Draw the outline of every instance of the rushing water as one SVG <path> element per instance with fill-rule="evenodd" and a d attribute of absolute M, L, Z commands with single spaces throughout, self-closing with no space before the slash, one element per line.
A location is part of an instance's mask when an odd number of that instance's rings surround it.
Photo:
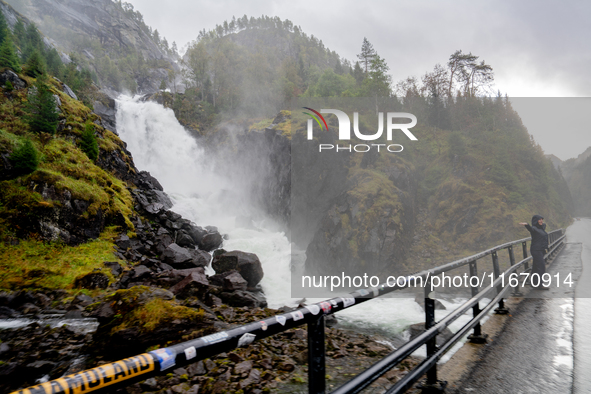
<path fill-rule="evenodd" d="M 99 324 L 96 318 L 63 319 L 63 315 L 55 315 L 42 315 L 34 317 L 23 317 L 7 319 L 0 319 L 0 330 L 9 329 L 17 329 L 33 323 L 37 323 L 43 326 L 48 325 L 52 328 L 67 326 L 73 331 L 80 334 L 85 334 L 95 332 Z"/>
<path fill-rule="evenodd" d="M 293 249 L 286 236 L 273 221 L 258 212 L 253 212 L 253 207 L 245 196 L 248 192 L 241 183 L 216 172 L 203 149 L 176 120 L 173 111 L 153 102 L 142 102 L 134 98 L 122 97 L 118 100 L 117 127 L 120 137 L 126 142 L 138 169 L 148 171 L 158 179 L 174 203 L 173 210 L 201 226 L 212 225 L 218 227 L 220 233 L 228 235 L 228 240 L 224 241 L 223 248 L 227 250 L 241 250 L 257 254 L 263 266 L 264 276 L 261 284 L 270 307 L 294 306 L 299 300 L 291 298 L 290 265 L 292 252 L 304 256 L 303 251 Z M 424 312 L 413 299 L 390 298 L 380 298 L 338 313 L 339 318 L 343 318 L 346 325 L 365 331 L 373 330 L 394 336 L 403 336 L 406 328 L 411 324 L 424 321 Z M 244 215 L 256 217 L 253 228 L 245 228 L 235 224 L 237 217 Z M 460 300 L 441 300 L 448 310 L 457 307 Z M 460 327 L 470 319 L 467 315 L 457 321 L 452 330 Z M 437 319 L 441 318 L 445 311 L 437 311 Z"/>

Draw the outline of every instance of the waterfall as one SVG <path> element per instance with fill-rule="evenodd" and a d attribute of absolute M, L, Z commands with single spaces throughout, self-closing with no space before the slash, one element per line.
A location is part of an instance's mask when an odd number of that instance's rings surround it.
<path fill-rule="evenodd" d="M 253 226 L 242 227 L 236 224 L 236 218 L 254 214 L 242 184 L 216 171 L 215 165 L 207 155 L 204 149 L 178 122 L 172 110 L 153 102 L 142 102 L 137 99 L 121 96 L 117 102 L 117 128 L 121 138 L 125 141 L 138 169 L 150 172 L 162 185 L 174 204 L 171 209 L 202 227 L 209 225 L 216 226 L 222 234 L 227 234 L 227 239 L 222 246 L 226 250 L 240 250 L 257 254 L 263 266 L 264 276 L 261 284 L 270 307 L 278 308 L 285 305 L 292 305 L 296 302 L 291 298 L 290 275 L 291 244 L 283 232 L 275 230 L 271 220 L 257 213 Z"/>
<path fill-rule="evenodd" d="M 243 184 L 219 172 L 201 145 L 178 123 L 173 111 L 153 102 L 142 102 L 135 98 L 121 97 L 117 102 L 118 107 L 116 120 L 118 132 L 132 154 L 137 168 L 148 171 L 159 180 L 174 204 L 171 209 L 200 226 L 212 225 L 218 227 L 220 233 L 229 235 L 222 246 L 226 251 L 239 250 L 257 254 L 263 266 L 264 276 L 261 285 L 270 307 L 294 306 L 298 300 L 291 298 L 291 273 L 290 268 L 292 247 L 284 232 L 278 230 L 273 221 L 253 209 L 245 195 L 249 193 Z M 374 331 L 401 337 L 410 324 L 424 321 L 424 312 L 413 299 L 389 298 L 383 297 L 366 303 L 362 306 L 339 312 L 338 316 L 343 325 L 365 332 Z M 252 215 L 257 217 L 253 226 L 243 227 L 237 224 L 236 217 Z M 441 300 L 447 308 L 457 307 L 462 300 Z M 455 322 L 459 329 L 469 319 L 467 315 Z M 441 318 L 446 311 L 437 311 L 437 318 Z M 321 300 L 308 299 L 307 303 Z"/>

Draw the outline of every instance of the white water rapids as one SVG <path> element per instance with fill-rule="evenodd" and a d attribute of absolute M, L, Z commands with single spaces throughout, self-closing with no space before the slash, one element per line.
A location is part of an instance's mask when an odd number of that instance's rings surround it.
<path fill-rule="evenodd" d="M 215 171 L 198 142 L 178 122 L 172 111 L 155 102 L 142 102 L 134 98 L 119 97 L 117 113 L 117 127 L 120 137 L 125 141 L 138 169 L 149 171 L 162 185 L 174 204 L 172 210 L 202 227 L 209 225 L 217 226 L 220 232 L 229 236 L 222 246 L 226 250 L 240 250 L 257 254 L 262 264 L 265 275 L 261 284 L 270 307 L 295 306 L 297 300 L 291 298 L 291 274 L 290 267 L 292 247 L 284 232 L 277 230 L 278 226 L 271 220 L 257 214 L 254 228 L 244 228 L 236 225 L 236 217 L 254 213 L 240 185 Z M 391 298 L 382 297 L 338 313 L 339 321 L 360 331 L 374 330 L 394 336 L 401 336 L 410 324 L 424 322 L 424 312 L 413 299 Z M 455 331 L 469 321 L 469 316 L 463 316 L 451 328 Z M 461 300 L 441 301 L 450 311 L 458 306 Z M 437 310 L 437 320 L 449 312 Z"/>

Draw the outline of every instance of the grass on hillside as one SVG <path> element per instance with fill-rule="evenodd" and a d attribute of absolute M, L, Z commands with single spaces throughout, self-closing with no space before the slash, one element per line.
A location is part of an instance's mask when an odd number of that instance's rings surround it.
<path fill-rule="evenodd" d="M 60 242 L 48 243 L 32 239 L 23 240 L 17 245 L 7 245 L 0 242 L 0 289 L 8 290 L 23 289 L 71 289 L 76 277 L 86 274 L 99 269 L 113 281 L 112 273 L 102 265 L 104 261 L 119 261 L 114 255 L 114 244 L 113 239 L 118 235 L 117 227 L 108 227 L 99 238 L 75 247 L 68 246 Z"/>

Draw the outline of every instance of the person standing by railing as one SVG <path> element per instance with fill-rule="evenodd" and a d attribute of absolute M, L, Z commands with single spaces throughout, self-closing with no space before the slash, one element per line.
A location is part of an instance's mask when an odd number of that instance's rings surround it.
<path fill-rule="evenodd" d="M 545 272 L 545 266 L 544 255 L 545 251 L 548 247 L 548 233 L 545 231 L 546 225 L 543 221 L 543 217 L 539 215 L 534 215 L 532 218 L 532 222 L 531 227 L 528 223 L 522 222 L 518 224 L 524 225 L 531 235 L 530 253 L 533 259 L 532 269 L 530 277 L 530 283 L 539 283 L 538 289 L 548 289 L 548 287 L 541 285 L 542 281 L 542 276 Z M 534 274 L 538 274 L 539 278 L 532 282 L 532 277 Z"/>

